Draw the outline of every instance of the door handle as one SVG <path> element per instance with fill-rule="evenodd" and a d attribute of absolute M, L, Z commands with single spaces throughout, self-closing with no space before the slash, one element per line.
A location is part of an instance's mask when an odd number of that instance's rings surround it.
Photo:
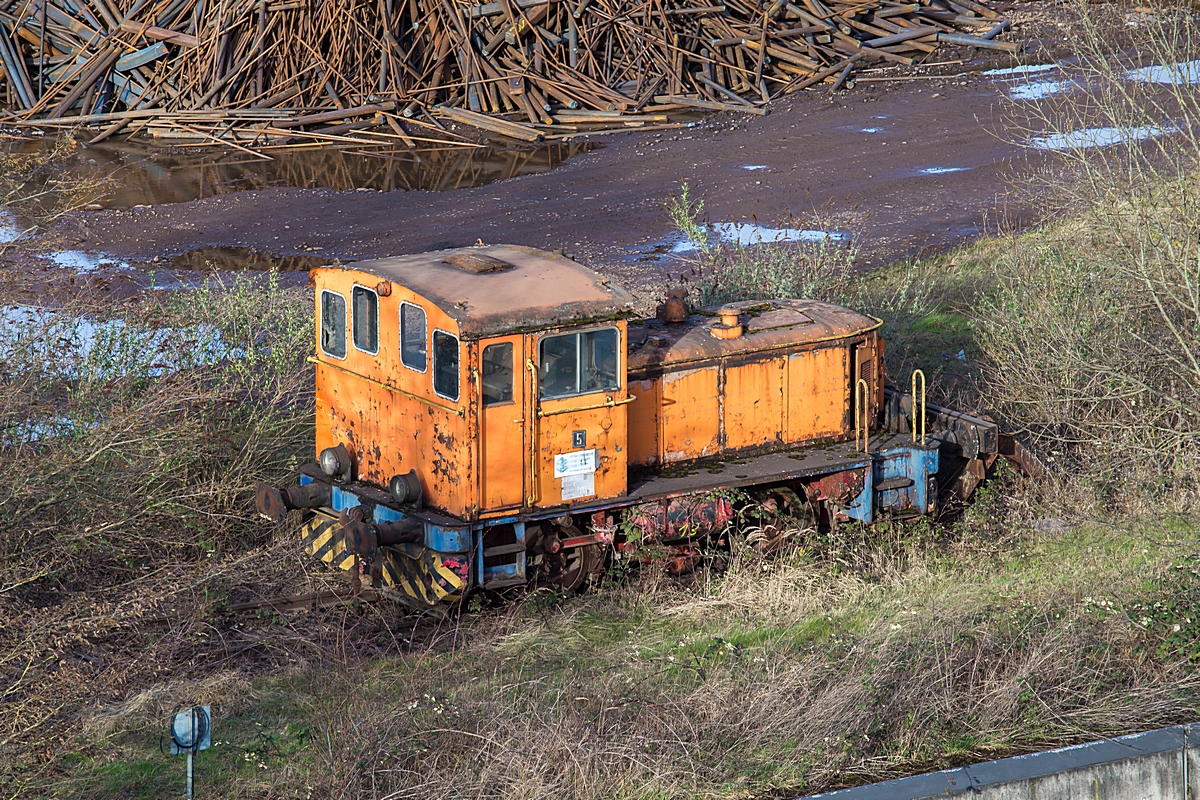
<path fill-rule="evenodd" d="M 513 422 L 515 424 L 519 424 L 523 425 L 525 421 L 524 418 L 514 419 Z"/>

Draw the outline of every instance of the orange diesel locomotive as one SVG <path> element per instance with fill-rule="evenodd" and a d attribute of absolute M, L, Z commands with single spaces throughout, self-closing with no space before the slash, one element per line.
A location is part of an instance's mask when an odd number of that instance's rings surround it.
<path fill-rule="evenodd" d="M 668 298 L 656 319 L 633 321 L 631 296 L 603 276 L 560 255 L 520 246 L 497 245 L 439 251 L 316 269 L 316 462 L 301 469 L 297 486 L 260 486 L 256 503 L 262 516 L 281 522 L 292 509 L 301 511 L 303 545 L 311 554 L 418 608 L 453 603 L 472 587 L 500 588 L 544 580 L 572 589 L 603 566 L 607 552 L 657 541 L 685 560 L 695 558 L 697 541 L 724 529 L 734 512 L 730 497 L 747 497 L 822 525 L 930 514 L 947 491 L 969 494 L 996 456 L 998 432 L 994 423 L 930 404 L 885 385 L 879 320 L 839 306 L 808 300 L 755 301 L 689 311 L 680 292 Z M 923 395 L 923 376 L 913 374 L 913 389 Z"/>

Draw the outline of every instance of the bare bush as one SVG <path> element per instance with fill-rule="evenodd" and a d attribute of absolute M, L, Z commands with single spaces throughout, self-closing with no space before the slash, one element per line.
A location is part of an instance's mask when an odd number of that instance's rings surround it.
<path fill-rule="evenodd" d="M 27 781 L 51 754 L 67 720 L 92 698 L 125 690 L 138 674 L 169 674 L 212 635 L 210 591 L 220 591 L 223 570 L 253 567 L 243 556 L 268 543 L 273 532 L 248 513 L 255 481 L 281 477 L 311 445 L 312 376 L 304 361 L 312 342 L 311 307 L 304 294 L 282 290 L 273 277 L 244 277 L 190 291 L 145 294 L 119 307 L 101 308 L 84 297 L 58 308 L 7 306 L 0 330 L 0 526 L 0 611 L 11 624 L 0 626 L 0 746 L 0 786 L 10 766 Z"/>
<path fill-rule="evenodd" d="M 1083 4 L 1067 33 L 1078 63 L 1062 67 L 1074 88 L 1025 106 L 1029 140 L 1053 152 L 1051 168 L 1043 173 L 1043 199 L 1079 216 L 1037 235 L 996 264 L 998 288 L 980 307 L 976 322 L 988 363 L 984 389 L 1011 426 L 1026 433 L 1068 473 L 1084 476 L 1104 502 L 1120 505 L 1138 497 L 1187 505 L 1194 503 L 1200 438 L 1200 187 L 1197 183 L 1197 158 L 1200 153 L 1200 26 L 1190 9 L 1170 9 L 1135 15 L 1137 64 L 1114 54 L 1099 11 Z"/>
<path fill-rule="evenodd" d="M 680 260 L 691 274 L 693 299 L 704 305 L 717 305 L 731 301 L 785 298 L 805 298 L 838 302 L 850 290 L 857 251 L 843 232 L 827 230 L 828 224 L 813 225 L 806 240 L 787 242 L 763 241 L 752 233 L 730 242 L 722 238 L 716 227 L 704 217 L 704 201 L 691 198 L 689 185 L 681 185 L 680 194 L 667 200 L 667 212 L 680 234 L 693 249 L 681 255 Z"/>

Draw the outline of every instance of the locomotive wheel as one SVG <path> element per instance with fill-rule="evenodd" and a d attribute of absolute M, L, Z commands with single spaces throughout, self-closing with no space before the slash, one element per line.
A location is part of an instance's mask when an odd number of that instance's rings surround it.
<path fill-rule="evenodd" d="M 562 553 L 562 563 L 560 569 L 551 571 L 551 580 L 567 591 L 574 591 L 583 585 L 589 575 L 595 572 L 602 562 L 602 555 L 598 545 L 586 545 L 578 548 L 573 548 Z"/>

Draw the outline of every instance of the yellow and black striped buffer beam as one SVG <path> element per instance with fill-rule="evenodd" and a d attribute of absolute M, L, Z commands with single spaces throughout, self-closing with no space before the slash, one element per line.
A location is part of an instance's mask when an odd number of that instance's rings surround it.
<path fill-rule="evenodd" d="M 385 585 L 423 605 L 434 606 L 456 602 L 461 596 L 466 583 L 466 560 L 457 558 L 444 560 L 441 554 L 417 544 L 404 544 L 382 548 L 382 578 Z M 354 567 L 354 557 L 346 551 L 337 516 L 318 510 L 300 529 L 304 549 L 312 556 L 332 566 L 348 571 Z"/>

